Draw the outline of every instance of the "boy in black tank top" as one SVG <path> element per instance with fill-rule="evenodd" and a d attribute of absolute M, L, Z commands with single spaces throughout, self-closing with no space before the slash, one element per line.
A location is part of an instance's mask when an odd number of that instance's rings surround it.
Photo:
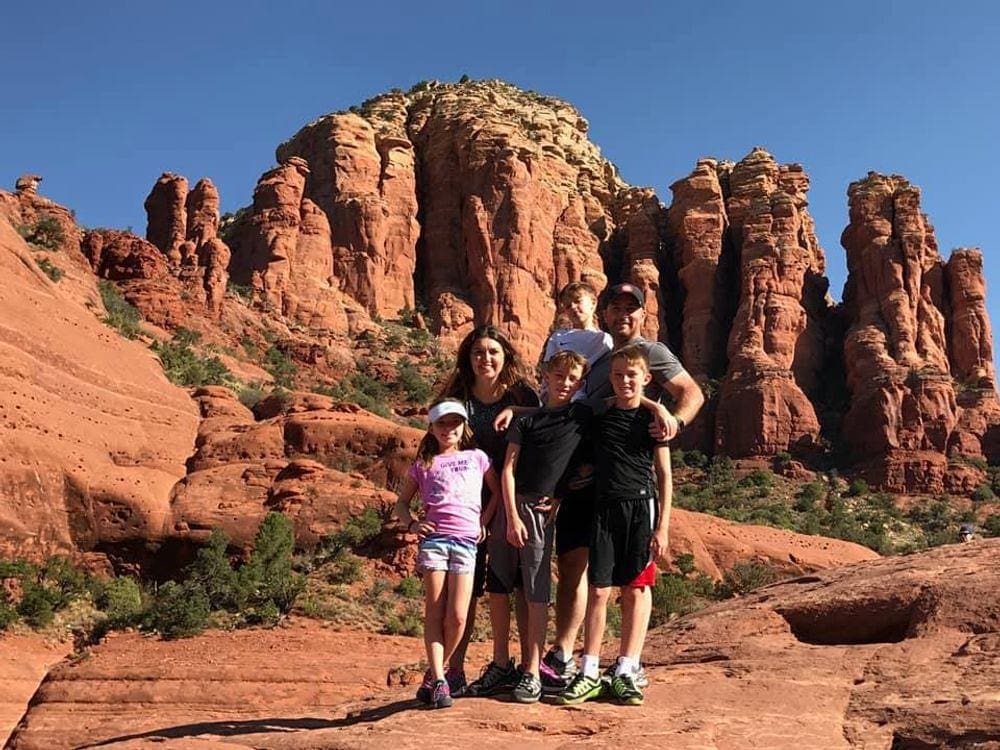
<path fill-rule="evenodd" d="M 641 405 L 643 388 L 652 377 L 645 352 L 640 346 L 626 346 L 612 354 L 610 379 L 615 393 L 614 402 L 602 416 L 596 418 L 595 440 L 597 451 L 598 496 L 588 571 L 589 587 L 585 629 L 584 655 L 581 670 L 557 700 L 568 705 L 599 697 L 605 690 L 599 671 L 600 648 L 605 628 L 606 610 L 613 585 L 621 588 L 622 616 L 621 648 L 609 689 L 620 703 L 639 706 L 644 699 L 636 680 L 651 610 L 657 560 L 667 553 L 669 518 L 672 495 L 672 480 L 668 444 L 653 439 L 648 432 L 653 413 Z"/>

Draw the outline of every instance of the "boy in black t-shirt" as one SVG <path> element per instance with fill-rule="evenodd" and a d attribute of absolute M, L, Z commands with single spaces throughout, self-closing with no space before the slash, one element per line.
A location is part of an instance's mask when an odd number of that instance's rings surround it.
<path fill-rule="evenodd" d="M 490 595 L 491 623 L 493 627 L 493 660 L 482 678 L 468 688 L 471 695 L 488 695 L 510 686 L 499 672 L 510 673 L 514 670 L 508 653 L 509 619 L 508 597 L 517 586 L 523 589 L 528 605 L 528 632 L 521 634 L 523 669 L 513 690 L 513 700 L 528 703 L 539 700 L 541 693 L 539 664 L 544 643 L 551 590 L 552 519 L 556 509 L 559 484 L 591 421 L 592 410 L 583 404 L 572 402 L 572 397 L 582 386 L 588 363 L 581 355 L 565 349 L 546 362 L 544 375 L 546 400 L 543 408 L 516 419 L 509 430 L 507 451 L 501 476 L 504 503 L 493 519 L 489 540 L 489 559 L 486 588 Z"/>
<path fill-rule="evenodd" d="M 606 619 L 606 610 L 612 586 L 621 588 L 622 626 L 620 653 L 610 683 L 610 691 L 621 704 L 638 705 L 644 701 L 641 689 L 635 684 L 652 606 L 652 587 L 655 582 L 657 560 L 667 551 L 672 482 L 668 443 L 655 441 L 648 432 L 653 413 L 640 405 L 644 387 L 652 378 L 646 353 L 640 346 L 628 345 L 612 353 L 610 379 L 616 396 L 611 407 L 596 420 L 594 436 L 597 448 L 598 497 L 588 569 L 589 589 L 585 627 L 584 653 L 580 672 L 556 699 L 563 704 L 577 704 L 600 696 L 605 689 L 599 673 L 599 659 Z"/>

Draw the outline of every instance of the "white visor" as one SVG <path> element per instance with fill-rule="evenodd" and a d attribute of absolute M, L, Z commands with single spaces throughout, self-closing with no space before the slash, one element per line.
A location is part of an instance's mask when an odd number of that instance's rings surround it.
<path fill-rule="evenodd" d="M 428 415 L 428 423 L 432 424 L 447 415 L 452 414 L 459 415 L 463 420 L 468 421 L 468 416 L 465 407 L 460 403 L 452 401 L 446 401 L 437 404 L 430 409 Z"/>

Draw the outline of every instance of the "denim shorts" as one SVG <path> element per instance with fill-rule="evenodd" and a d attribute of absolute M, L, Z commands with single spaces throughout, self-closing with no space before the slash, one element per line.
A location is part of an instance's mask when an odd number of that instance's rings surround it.
<path fill-rule="evenodd" d="M 417 561 L 418 568 L 423 571 L 445 571 L 455 574 L 472 575 L 476 570 L 477 547 L 476 541 L 439 535 L 431 535 L 422 541 L 419 546 Z"/>

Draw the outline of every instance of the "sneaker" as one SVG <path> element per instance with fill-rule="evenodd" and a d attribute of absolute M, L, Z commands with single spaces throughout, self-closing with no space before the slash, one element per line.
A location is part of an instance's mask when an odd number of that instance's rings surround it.
<path fill-rule="evenodd" d="M 636 684 L 634 675 L 630 674 L 622 674 L 614 677 L 611 683 L 611 693 L 618 702 L 625 705 L 642 705 L 644 698 L 642 691 Z"/>
<path fill-rule="evenodd" d="M 430 703 L 434 684 L 433 674 L 430 668 L 425 673 L 423 677 L 422 683 L 416 692 L 416 699 L 420 702 L 425 704 Z"/>
<path fill-rule="evenodd" d="M 539 678 L 529 672 L 524 671 L 512 692 L 512 696 L 515 701 L 522 703 L 533 703 L 540 700 L 542 693 L 542 686 Z"/>
<path fill-rule="evenodd" d="M 437 709 L 451 707 L 453 704 L 453 700 L 450 694 L 448 683 L 444 680 L 436 680 L 432 689 L 431 698 L 429 702 L 431 707 Z"/>
<path fill-rule="evenodd" d="M 511 690 L 518 682 L 518 673 L 512 658 L 506 666 L 501 666 L 492 661 L 484 669 L 479 678 L 468 685 L 465 692 L 465 696 L 483 697 Z"/>
<path fill-rule="evenodd" d="M 598 698 L 605 692 L 605 685 L 601 678 L 588 677 L 582 672 L 578 672 L 569 685 L 563 692 L 555 696 L 555 701 L 563 705 L 574 705 Z"/>
<path fill-rule="evenodd" d="M 642 690 L 646 689 L 649 684 L 649 678 L 644 668 L 640 666 L 638 670 L 632 675 L 633 681 L 636 687 Z M 602 674 L 601 679 L 609 689 L 614 678 L 617 665 L 617 662 L 607 668 Z"/>
<path fill-rule="evenodd" d="M 540 665 L 540 675 L 543 693 L 548 694 L 557 694 L 564 691 L 578 672 L 576 662 L 572 658 L 565 663 L 555 655 L 554 651 L 550 650 L 543 658 Z"/>
<path fill-rule="evenodd" d="M 449 668 L 446 673 L 445 678 L 448 684 L 451 696 L 454 698 L 460 697 L 464 695 L 468 686 L 466 677 L 464 671 Z"/>

